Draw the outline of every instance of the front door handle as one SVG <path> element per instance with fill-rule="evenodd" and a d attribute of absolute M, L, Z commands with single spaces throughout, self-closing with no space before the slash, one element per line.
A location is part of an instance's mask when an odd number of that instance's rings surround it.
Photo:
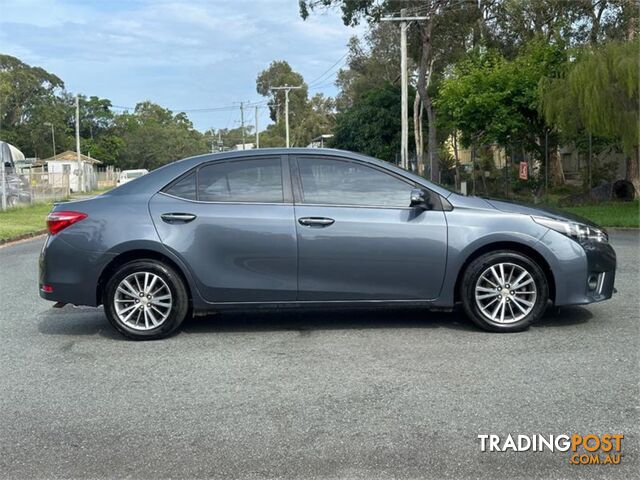
<path fill-rule="evenodd" d="M 161 215 L 162 220 L 167 223 L 186 223 L 190 222 L 196 218 L 196 215 L 187 213 L 166 213 Z"/>
<path fill-rule="evenodd" d="M 332 225 L 335 221 L 334 219 L 323 217 L 302 217 L 297 221 L 302 225 L 312 227 L 326 227 Z"/>

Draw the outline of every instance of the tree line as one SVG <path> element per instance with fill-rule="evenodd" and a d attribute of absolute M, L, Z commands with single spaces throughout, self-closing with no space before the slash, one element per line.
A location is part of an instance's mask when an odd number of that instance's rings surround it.
<path fill-rule="evenodd" d="M 408 51 L 410 62 L 410 141 L 419 172 L 437 181 L 450 177 L 458 165 L 449 148 L 471 148 L 481 156 L 486 145 L 497 144 L 513 153 L 546 162 L 552 185 L 563 185 L 564 177 L 557 146 L 572 144 L 582 151 L 592 147 L 595 153 L 609 149 L 621 152 L 627 157 L 627 176 L 640 192 L 638 160 L 638 10 L 635 0 L 312 0 L 298 0 L 303 19 L 324 8 L 339 8 L 345 25 L 369 24 L 364 38 L 351 38 L 344 66 L 337 70 L 335 82 L 340 91 L 333 99 L 316 92 L 327 79 L 308 82 L 284 60 L 275 60 L 256 77 L 256 92 L 265 98 L 259 108 L 267 108 L 272 122 L 260 132 L 260 147 L 285 146 L 284 92 L 271 87 L 286 85 L 301 86 L 289 93 L 291 146 L 305 146 L 320 134 L 333 133 L 332 145 L 396 162 L 400 148 L 400 73 L 399 28 L 397 22 L 380 22 L 381 18 L 406 10 L 407 14 L 426 18 L 409 24 Z M 128 110 L 116 107 L 107 99 L 91 96 L 80 96 L 80 131 L 82 152 L 121 168 L 153 168 L 179 158 L 254 141 L 255 130 L 250 119 L 245 126 L 197 131 L 187 115 L 144 100 Z M 57 151 L 74 148 L 75 99 L 56 75 L 7 55 L 0 55 L 0 138 L 16 145 L 28 156 L 46 158 L 52 154 L 51 124 L 56 134 Z"/>
<path fill-rule="evenodd" d="M 453 139 L 454 146 L 474 149 L 496 143 L 511 152 L 546 162 L 545 147 L 548 145 L 550 185 L 563 185 L 564 177 L 557 145 L 574 145 L 585 154 L 588 142 L 596 153 L 605 149 L 621 152 L 626 156 L 627 177 L 640 193 L 638 165 L 638 98 L 640 45 L 638 41 L 638 6 L 636 0 L 382 0 L 299 0 L 300 12 L 303 19 L 324 8 L 339 8 L 345 25 L 368 22 L 368 33 L 363 39 L 353 38 L 349 45 L 348 64 L 338 74 L 337 83 L 341 90 L 336 99 L 335 146 L 371 154 L 393 162 L 399 150 L 400 108 L 399 64 L 400 60 L 398 22 L 381 22 L 381 17 L 398 15 L 403 8 L 409 16 L 427 17 L 410 23 L 408 35 L 411 86 L 410 103 L 412 150 L 421 173 L 429 168 L 432 180 L 442 179 L 455 163 L 447 146 Z"/>
<path fill-rule="evenodd" d="M 214 151 L 230 149 L 243 142 L 254 143 L 254 127 L 249 120 L 244 126 L 198 131 L 185 112 L 175 112 L 149 101 L 142 101 L 130 110 L 115 107 L 109 99 L 79 95 L 81 152 L 118 168 L 143 168 L 152 169 L 180 158 Z M 0 54 L 0 139 L 15 145 L 28 157 L 47 158 L 54 154 L 54 137 L 56 154 L 68 149 L 75 150 L 75 96 L 66 91 L 63 80 L 40 67 L 28 65 L 15 57 Z M 275 61 L 256 78 L 256 91 L 265 97 L 264 103 L 273 122 L 260 132 L 260 147 L 281 147 L 285 145 L 284 110 L 284 92 L 272 92 L 271 86 L 287 84 L 302 85 L 303 89 L 291 91 L 290 100 L 292 145 L 306 145 L 316 136 L 330 132 L 333 127 L 335 110 L 333 100 L 319 93 L 309 97 L 309 90 L 302 77 L 286 61 Z M 253 117 L 252 106 L 246 110 L 247 117 Z"/>

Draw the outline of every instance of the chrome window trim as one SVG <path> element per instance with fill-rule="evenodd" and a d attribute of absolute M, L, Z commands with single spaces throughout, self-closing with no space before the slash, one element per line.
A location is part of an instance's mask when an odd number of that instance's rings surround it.
<path fill-rule="evenodd" d="M 200 204 L 221 204 L 232 205 L 236 204 L 241 205 L 263 205 L 286 206 L 293 206 L 293 203 L 273 202 L 243 202 L 235 201 L 231 202 L 215 201 L 210 201 L 194 200 L 176 196 L 167 193 L 159 190 L 158 194 L 166 196 L 172 198 L 188 202 Z"/>
<path fill-rule="evenodd" d="M 157 194 L 188 202 L 202 204 L 216 204 L 231 205 L 235 204 L 242 205 L 276 205 L 308 207 L 327 207 L 350 208 L 384 209 L 405 210 L 414 210 L 414 207 L 398 207 L 378 205 L 349 205 L 327 204 L 314 204 L 300 203 L 296 204 L 292 203 L 272 202 L 236 202 L 206 201 L 194 200 L 176 196 L 161 191 Z"/>

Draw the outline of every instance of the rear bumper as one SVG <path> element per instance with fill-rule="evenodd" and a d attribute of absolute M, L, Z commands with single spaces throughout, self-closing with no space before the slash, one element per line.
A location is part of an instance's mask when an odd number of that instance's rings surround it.
<path fill-rule="evenodd" d="M 115 255 L 80 250 L 72 246 L 60 237 L 49 235 L 46 240 L 39 259 L 39 293 L 42 298 L 51 301 L 78 305 L 97 306 L 100 302 L 97 290 L 99 278 L 101 273 Z M 42 288 L 46 285 L 52 291 L 46 291 Z"/>

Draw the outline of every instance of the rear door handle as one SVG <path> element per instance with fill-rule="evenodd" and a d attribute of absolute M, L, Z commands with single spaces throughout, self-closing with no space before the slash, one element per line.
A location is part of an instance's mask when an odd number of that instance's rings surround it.
<path fill-rule="evenodd" d="M 167 223 L 187 223 L 193 221 L 196 217 L 196 215 L 187 213 L 166 213 L 161 215 L 162 220 Z"/>
<path fill-rule="evenodd" d="M 332 225 L 335 221 L 334 219 L 323 217 L 303 217 L 298 219 L 298 222 L 302 225 L 312 227 L 326 227 Z"/>

